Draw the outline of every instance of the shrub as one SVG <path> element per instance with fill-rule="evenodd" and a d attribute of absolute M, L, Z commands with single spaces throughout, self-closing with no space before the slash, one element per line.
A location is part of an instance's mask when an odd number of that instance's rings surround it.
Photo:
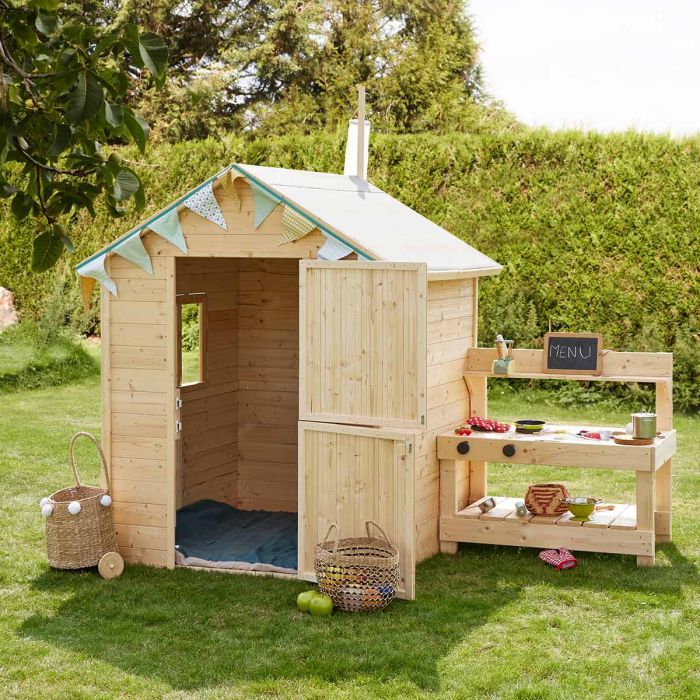
<path fill-rule="evenodd" d="M 689 410 L 700 407 L 697 340 L 700 328 L 700 140 L 631 133 L 608 135 L 526 130 L 510 133 L 467 135 L 372 135 L 369 166 L 371 181 L 504 265 L 502 275 L 482 281 L 480 297 L 480 343 L 490 345 L 498 332 L 514 338 L 520 347 L 537 345 L 546 329 L 602 332 L 606 348 L 631 351 L 674 351 L 676 355 L 675 398 L 678 409 Z M 342 133 L 259 140 L 227 139 L 155 145 L 140 167 L 150 202 L 151 213 L 231 161 L 337 172 L 342 171 L 344 140 Z M 39 318 L 53 289 L 63 283 L 60 314 L 76 328 L 89 329 L 97 325 L 96 305 L 87 317 L 82 313 L 72 265 L 138 222 L 129 217 L 115 222 L 101 213 L 93 222 L 83 218 L 74 226 L 83 230 L 73 259 L 61 269 L 39 278 L 29 272 L 30 236 L 5 216 L 0 226 L 0 284 L 15 291 L 21 311 L 30 318 Z M 124 158 L 133 159 L 136 153 L 126 148 Z"/>

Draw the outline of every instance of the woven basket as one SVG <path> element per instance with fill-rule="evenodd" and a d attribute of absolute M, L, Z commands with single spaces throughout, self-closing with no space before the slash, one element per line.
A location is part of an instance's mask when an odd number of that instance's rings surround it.
<path fill-rule="evenodd" d="M 550 483 L 544 484 L 536 484 L 529 486 L 525 498 L 525 505 L 530 512 L 539 516 L 557 516 L 562 515 L 568 511 L 568 506 L 564 500 L 570 496 L 564 484 Z"/>
<path fill-rule="evenodd" d="M 335 523 L 330 526 L 323 541 L 315 546 L 315 571 L 320 592 L 330 596 L 338 609 L 350 612 L 375 611 L 383 609 L 388 606 L 395 596 L 400 580 L 398 549 L 390 543 L 384 531 L 374 522 L 366 520 L 367 537 L 339 539 L 339 526 Z M 380 532 L 383 538 L 372 537 L 370 533 L 370 524 Z M 335 540 L 328 540 L 334 528 L 336 535 Z"/>
<path fill-rule="evenodd" d="M 77 485 L 56 491 L 48 498 L 54 512 L 46 518 L 46 538 L 48 559 L 51 566 L 58 569 L 77 569 L 96 566 L 105 553 L 119 551 L 110 507 L 101 505 L 100 500 L 110 489 L 109 475 L 104 455 L 98 442 L 90 433 L 78 432 L 72 438 L 69 451 L 70 465 Z M 75 442 L 80 437 L 86 437 L 92 441 L 99 454 L 107 489 L 85 486 L 80 483 L 75 462 L 74 450 Z M 76 514 L 71 514 L 68 509 L 69 504 L 76 501 L 80 504 L 80 511 Z"/>

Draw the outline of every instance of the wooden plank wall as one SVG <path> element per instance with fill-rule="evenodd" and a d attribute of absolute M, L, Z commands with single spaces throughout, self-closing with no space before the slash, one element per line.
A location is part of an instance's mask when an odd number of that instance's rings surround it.
<path fill-rule="evenodd" d="M 416 500 L 417 562 L 439 552 L 438 524 L 439 514 L 439 464 L 436 448 L 436 434 L 458 426 L 468 416 L 469 408 L 468 394 L 462 374 L 465 368 L 468 348 L 474 345 L 477 334 L 477 301 L 478 283 L 475 279 L 467 279 L 429 282 L 427 307 L 428 327 L 427 375 L 428 409 L 427 431 L 418 439 L 416 451 Z M 458 488 L 468 477 L 466 462 L 458 462 Z"/>
<path fill-rule="evenodd" d="M 415 550 L 413 509 L 415 480 L 413 454 L 407 448 L 413 437 L 397 431 L 308 422 L 301 421 L 299 425 L 303 476 L 299 488 L 300 522 L 299 532 L 300 576 L 313 580 L 314 545 L 323 539 L 331 523 L 338 522 L 341 537 L 365 536 L 365 523 L 368 518 L 381 526 L 390 540 L 399 548 L 401 573 L 400 597 L 414 598 Z"/>
<path fill-rule="evenodd" d="M 160 566 L 166 566 L 168 497 L 166 460 L 167 426 L 167 385 L 168 381 L 166 307 L 167 259 L 153 257 L 153 277 L 120 257 L 112 256 L 107 260 L 106 269 L 118 285 L 119 297 L 114 299 L 107 291 L 102 290 L 103 362 L 102 373 L 103 445 L 111 467 L 113 515 L 121 553 L 127 561 Z"/>
<path fill-rule="evenodd" d="M 237 334 L 238 260 L 229 258 L 188 258 L 177 258 L 176 293 L 206 293 L 206 377 L 204 382 L 181 388 L 181 476 L 178 481 L 181 491 L 178 505 L 185 505 L 206 498 L 236 504 L 236 493 L 238 432 L 238 388 L 237 367 L 238 363 Z"/>
<path fill-rule="evenodd" d="M 302 299 L 305 344 L 301 360 L 305 376 L 302 389 L 301 409 L 302 419 L 354 424 L 416 428 L 425 417 L 425 360 L 425 267 L 409 263 L 344 263 L 306 261 L 302 264 L 304 268 Z"/>
<path fill-rule="evenodd" d="M 297 434 L 299 383 L 299 276 L 297 259 L 264 259 L 241 259 L 238 304 L 238 372 L 240 387 L 238 410 L 239 422 L 237 505 L 242 508 L 297 512 Z"/>

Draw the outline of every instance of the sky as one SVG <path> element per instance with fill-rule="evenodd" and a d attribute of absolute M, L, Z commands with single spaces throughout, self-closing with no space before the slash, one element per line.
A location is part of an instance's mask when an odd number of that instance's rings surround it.
<path fill-rule="evenodd" d="M 700 0 L 471 0 L 468 7 L 477 31 L 487 90 L 498 99 L 521 121 L 529 125 L 554 128 L 580 128 L 606 132 L 633 129 L 681 136 L 700 132 Z"/>

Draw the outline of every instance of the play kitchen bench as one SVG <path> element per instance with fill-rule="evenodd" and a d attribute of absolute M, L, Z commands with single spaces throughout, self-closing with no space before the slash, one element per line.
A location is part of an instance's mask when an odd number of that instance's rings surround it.
<path fill-rule="evenodd" d="M 515 371 L 509 378 L 563 379 L 654 383 L 656 389 L 657 437 L 652 445 L 639 446 L 619 445 L 609 441 L 590 440 L 554 431 L 572 427 L 547 425 L 547 432 L 531 435 L 518 434 L 512 429 L 506 433 L 473 433 L 467 437 L 445 432 L 437 436 L 440 464 L 440 539 L 442 552 L 455 553 L 459 542 L 550 548 L 565 547 L 573 550 L 618 553 L 637 555 L 637 565 L 654 565 L 656 542 L 671 541 L 672 479 L 671 460 L 675 452 L 676 432 L 672 427 L 672 354 L 604 352 L 602 373 L 598 376 L 544 373 L 542 350 L 514 350 Z M 584 523 L 572 521 L 570 513 L 550 517 L 515 514 L 515 503 L 525 495 L 526 485 L 517 497 L 494 496 L 496 507 L 482 514 L 477 504 L 487 497 L 487 465 L 489 461 L 502 463 L 634 471 L 636 476 L 636 504 L 616 504 L 612 510 L 597 511 L 593 520 Z M 489 348 L 470 348 L 467 355 L 465 376 L 470 398 L 470 416 L 487 416 L 487 377 L 494 377 L 491 370 L 497 350 Z"/>

